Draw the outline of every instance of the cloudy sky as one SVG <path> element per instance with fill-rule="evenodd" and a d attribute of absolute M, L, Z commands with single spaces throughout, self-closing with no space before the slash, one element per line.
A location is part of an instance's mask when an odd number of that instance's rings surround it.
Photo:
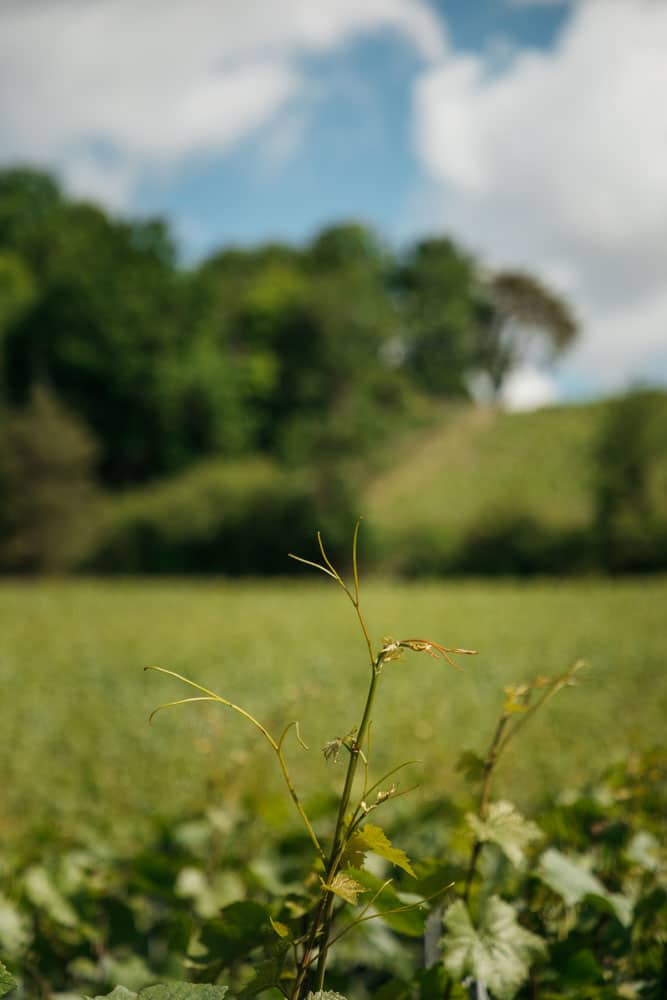
<path fill-rule="evenodd" d="M 451 233 L 489 266 L 527 267 L 570 297 L 582 322 L 580 345 L 551 373 L 526 369 L 509 386 L 512 405 L 595 396 L 639 380 L 667 382 L 667 0 L 187 0 L 0 0 L 0 163 L 30 162 L 55 169 L 71 192 L 101 201 L 115 212 L 168 216 L 186 258 L 193 259 L 224 243 L 251 243 L 271 238 L 304 240 L 324 223 L 355 217 L 373 224 L 396 247 L 424 234 Z"/>

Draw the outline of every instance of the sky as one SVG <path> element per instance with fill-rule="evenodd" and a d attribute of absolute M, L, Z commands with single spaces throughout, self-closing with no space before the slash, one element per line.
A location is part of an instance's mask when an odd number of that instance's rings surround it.
<path fill-rule="evenodd" d="M 519 409 L 553 402 L 595 398 L 640 382 L 667 383 L 667 0 L 187 0 L 0 0 L 0 166 L 26 162 L 55 171 L 71 194 L 98 201 L 116 214 L 167 218 L 186 262 L 224 245 L 279 240 L 302 242 L 331 222 L 360 218 L 397 250 L 426 235 L 451 235 L 486 267 L 529 270 L 571 301 L 582 327 L 579 342 L 553 369 L 526 364 L 505 386 L 506 405 Z"/>

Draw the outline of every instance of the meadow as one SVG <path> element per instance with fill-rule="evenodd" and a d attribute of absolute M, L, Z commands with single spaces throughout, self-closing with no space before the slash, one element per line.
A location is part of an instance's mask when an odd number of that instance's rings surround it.
<path fill-rule="evenodd" d="M 296 718 L 311 752 L 289 744 L 290 767 L 306 800 L 314 803 L 342 781 L 342 766 L 324 762 L 319 749 L 328 739 L 345 734 L 358 719 L 368 662 L 352 609 L 335 586 L 304 569 L 303 580 L 274 582 L 96 581 L 4 582 L 0 588 L 0 697 L 2 706 L 0 822 L 6 847 L 41 828 L 66 838 L 83 829 L 102 832 L 116 846 L 133 841 L 157 816 L 176 817 L 201 808 L 206 801 L 231 810 L 259 809 L 275 823 L 293 823 L 272 755 L 244 721 L 215 705 L 190 705 L 161 714 L 149 725 L 149 713 L 161 702 L 191 694 L 172 679 L 142 670 L 152 663 L 186 674 L 252 711 L 274 731 Z M 378 771 L 408 758 L 420 758 L 403 783 L 421 785 L 414 795 L 394 804 L 402 813 L 439 796 L 461 797 L 464 786 L 454 767 L 462 749 L 484 750 L 507 683 L 560 673 L 581 657 L 590 664 L 577 687 L 561 692 L 511 749 L 499 774 L 499 788 L 526 808 L 596 777 L 612 762 L 664 742 L 667 701 L 664 620 L 667 578 L 650 579 L 507 582 L 407 583 L 362 580 L 362 600 L 372 639 L 418 637 L 479 650 L 459 674 L 445 663 L 409 653 L 385 669 L 374 713 L 373 754 Z"/>

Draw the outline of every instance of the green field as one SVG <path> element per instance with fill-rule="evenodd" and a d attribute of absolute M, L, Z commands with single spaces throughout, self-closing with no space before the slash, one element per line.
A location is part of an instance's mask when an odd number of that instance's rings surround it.
<path fill-rule="evenodd" d="M 310 579 L 305 569 L 303 583 L 74 582 L 6 583 L 0 588 L 0 695 L 2 706 L 0 819 L 7 843 L 40 824 L 66 833 L 89 826 L 119 841 L 136 834 L 151 816 L 180 814 L 210 798 L 234 808 L 262 797 L 281 819 L 272 754 L 241 719 L 213 705 L 189 705 L 161 715 L 149 727 L 148 712 L 161 701 L 190 693 L 172 680 L 141 669 L 154 663 L 191 675 L 254 712 L 274 731 L 298 717 L 310 754 L 294 743 L 289 757 L 307 795 L 318 796 L 342 777 L 342 765 L 325 764 L 318 750 L 327 739 L 344 734 L 357 722 L 368 668 L 351 607 L 332 583 Z M 366 612 L 372 637 L 422 637 L 478 649 L 480 656 L 465 660 L 463 673 L 420 654 L 386 666 L 374 717 L 375 767 L 388 767 L 410 756 L 424 761 L 407 782 L 421 781 L 420 799 L 463 790 L 453 767 L 461 748 L 484 749 L 506 683 L 561 671 L 581 656 L 591 664 L 580 687 L 562 692 L 507 757 L 500 782 L 523 804 L 598 775 L 610 761 L 664 741 L 667 700 L 664 617 L 667 579 L 625 582 L 409 584 L 370 582 L 364 589 Z"/>

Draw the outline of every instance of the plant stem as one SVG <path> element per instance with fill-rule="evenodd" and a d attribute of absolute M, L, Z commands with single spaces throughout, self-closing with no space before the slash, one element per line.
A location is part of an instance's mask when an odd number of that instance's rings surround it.
<path fill-rule="evenodd" d="M 350 755 L 344 785 L 341 795 L 331 849 L 325 871 L 325 883 L 329 885 L 337 873 L 345 848 L 348 831 L 345 823 L 361 751 L 368 732 L 373 704 L 382 666 L 382 656 L 374 657 L 369 634 L 360 608 L 358 590 L 356 582 L 356 562 L 355 558 L 355 591 L 353 595 L 343 584 L 344 590 L 354 607 L 369 652 L 371 675 L 365 703 L 356 738 L 350 748 Z M 335 896 L 333 892 L 325 889 L 316 909 L 297 974 L 292 995 L 293 1000 L 298 1000 L 318 937 L 320 938 L 317 971 L 318 989 L 322 989 L 325 975 Z"/>
<path fill-rule="evenodd" d="M 478 817 L 483 821 L 486 817 L 494 769 L 498 761 L 500 752 L 502 748 L 501 741 L 509 716 L 503 713 L 500 717 L 488 752 L 484 762 L 483 777 L 478 808 Z M 476 837 L 472 850 L 463 893 L 463 901 L 467 904 L 473 879 L 482 845 L 482 841 Z"/>
<path fill-rule="evenodd" d="M 509 717 L 504 711 L 499 718 L 495 732 L 484 762 L 482 782 L 478 806 L 477 815 L 482 821 L 486 817 L 494 769 L 504 746 L 502 739 Z M 482 845 L 482 841 L 477 837 L 473 844 L 462 897 L 463 902 L 467 905 Z M 444 991 L 443 1000 L 449 1000 L 453 987 L 453 980 L 450 976 Z"/>
<path fill-rule="evenodd" d="M 347 838 L 345 819 L 348 809 L 361 750 L 369 725 L 372 707 L 381 670 L 381 659 L 372 663 L 372 673 L 363 714 L 357 736 L 351 749 L 346 778 L 341 798 L 326 880 L 329 884 L 335 876 L 343 856 Z M 335 895 L 329 891 L 325 904 L 322 931 L 322 938 L 318 963 L 318 989 L 323 988 Z"/>
<path fill-rule="evenodd" d="M 203 693 L 203 697 L 181 699 L 160 705 L 151 715 L 151 720 L 158 711 L 188 702 L 210 701 L 215 702 L 229 708 L 252 724 L 263 736 L 277 756 L 280 768 L 291 798 L 302 820 L 310 838 L 320 858 L 324 861 L 325 856 L 318 839 L 299 798 L 289 772 L 282 750 L 282 745 L 285 735 L 292 725 L 296 725 L 298 739 L 298 722 L 286 727 L 278 742 L 256 718 L 244 709 L 207 688 L 174 671 L 157 666 L 151 666 L 143 669 L 161 673 L 175 678 Z"/>

